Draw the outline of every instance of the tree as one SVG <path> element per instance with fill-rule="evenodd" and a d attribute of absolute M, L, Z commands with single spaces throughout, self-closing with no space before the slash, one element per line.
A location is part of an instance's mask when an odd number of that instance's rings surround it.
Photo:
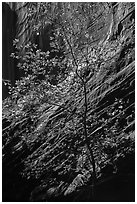
<path fill-rule="evenodd" d="M 101 23 L 104 24 L 104 22 L 100 22 L 101 17 L 99 16 L 104 15 L 107 19 L 109 14 L 110 10 L 107 4 L 104 4 L 84 3 L 39 3 L 36 5 L 33 4 L 30 9 L 30 13 L 31 18 L 28 20 L 32 23 L 33 22 L 35 23 L 35 29 L 38 33 L 44 25 L 46 21 L 51 23 L 50 24 L 54 25 L 54 29 L 55 37 L 56 41 L 53 41 L 53 45 L 61 47 L 63 45 L 64 50 L 64 54 L 67 59 L 69 64 L 72 68 L 71 71 L 73 76 L 72 78 L 76 75 L 80 84 L 83 88 L 84 98 L 84 107 L 83 124 L 85 140 L 86 145 L 91 158 L 91 162 L 93 167 L 93 187 L 95 184 L 96 178 L 95 161 L 92 149 L 89 141 L 87 129 L 87 120 L 86 122 L 87 116 L 88 107 L 87 90 L 87 83 L 89 79 L 93 76 L 101 64 L 103 59 L 99 59 L 101 54 L 99 49 L 97 48 L 97 44 L 107 36 L 110 24 L 104 26 L 104 30 L 99 27 Z M 33 16 L 37 14 L 38 23 L 33 21 Z M 95 11 L 96 12 L 101 5 L 103 7 L 100 12 L 95 15 Z M 93 27 L 98 27 L 98 31 L 99 35 L 97 35 L 97 30 Z M 32 7 L 34 10 L 34 12 L 31 11 Z M 102 36 L 102 29 L 104 33 Z M 36 12 L 36 7 L 38 9 Z M 101 31 L 101 36 L 100 33 L 100 29 Z"/>
<path fill-rule="evenodd" d="M 59 3 L 54 7 L 54 12 L 56 16 L 51 18 L 47 13 L 47 17 L 51 22 L 55 21 L 57 29 L 60 29 L 59 35 L 63 35 L 66 45 L 68 53 L 64 54 L 70 59 L 72 59 L 72 63 L 74 75 L 78 76 L 78 79 L 83 87 L 84 99 L 84 104 L 83 125 L 84 130 L 85 142 L 88 152 L 87 154 L 90 154 L 89 159 L 91 162 L 93 168 L 92 185 L 93 186 L 92 191 L 92 195 L 94 198 L 94 188 L 96 180 L 96 167 L 94 155 L 88 136 L 87 125 L 87 113 L 88 109 L 87 88 L 87 84 L 88 80 L 92 78 L 95 73 L 102 63 L 101 54 L 100 50 L 96 46 L 101 40 L 101 36 L 95 38 L 93 30 L 91 34 L 89 27 L 93 27 L 90 25 L 95 23 L 95 22 L 104 11 L 104 10 L 95 17 L 95 13 L 90 15 L 91 10 L 95 12 L 96 10 L 94 3 L 85 4 L 81 3 L 80 4 L 72 3 L 67 3 L 63 4 Z M 103 38 L 106 38 L 108 30 L 105 30 Z M 110 11 L 108 7 L 107 16 Z M 95 30 L 96 35 L 98 30 Z M 96 54 L 93 53 L 96 52 Z M 90 18 L 91 15 L 91 20 Z"/>

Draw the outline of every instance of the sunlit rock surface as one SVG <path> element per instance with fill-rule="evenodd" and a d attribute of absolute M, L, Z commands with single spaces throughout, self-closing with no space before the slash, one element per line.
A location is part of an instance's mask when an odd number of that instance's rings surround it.
<path fill-rule="evenodd" d="M 39 120 L 32 132 L 23 140 L 22 133 L 24 129 L 33 123 L 30 118 L 29 114 L 24 118 L 18 119 L 9 123 L 8 118 L 3 118 L 3 201 L 92 201 L 91 190 L 91 179 L 88 173 L 85 180 L 84 172 L 92 172 L 92 168 L 87 159 L 83 150 L 85 147 L 82 141 L 82 127 L 79 115 L 84 105 L 84 100 L 80 95 L 82 90 L 79 90 L 75 97 L 68 96 L 66 103 L 61 105 L 65 108 L 54 106 L 45 107 L 43 103 L 40 108 L 41 112 Z M 91 144 L 94 142 L 93 150 L 95 156 L 98 182 L 95 199 L 98 201 L 134 201 L 134 168 L 135 113 L 135 41 L 135 8 L 134 3 L 113 3 L 113 13 L 108 38 L 103 40 L 101 46 L 109 47 L 110 51 L 109 55 L 113 56 L 112 60 L 102 63 L 96 75 L 89 79 L 87 84 L 88 90 L 88 109 L 87 120 L 89 137 Z M 77 124 L 76 133 L 74 131 L 70 133 L 67 131 L 72 124 Z M 110 48 L 118 42 L 117 50 L 112 53 Z M 67 110 L 74 110 L 71 115 Z M 60 134 L 55 133 L 60 127 Z M 66 118 L 66 125 L 62 125 Z M 75 151 L 79 145 L 79 152 Z M 75 165 L 79 162 L 79 166 Z M 71 120 L 73 116 L 73 123 Z"/>

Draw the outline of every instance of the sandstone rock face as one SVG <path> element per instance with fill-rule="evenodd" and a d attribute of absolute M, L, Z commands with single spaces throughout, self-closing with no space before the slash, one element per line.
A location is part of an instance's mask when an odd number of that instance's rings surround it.
<path fill-rule="evenodd" d="M 14 68 L 16 64 L 15 60 L 11 59 L 10 56 L 11 53 L 14 52 L 14 49 L 12 44 L 16 34 L 16 28 L 17 16 L 16 12 L 11 10 L 9 6 L 9 5 L 4 2 L 2 4 L 2 78 L 7 80 L 11 80 L 12 85 L 13 84 L 15 83 L 15 78 L 16 80 L 19 76 L 18 70 Z M 2 97 L 3 99 L 7 97 L 8 96 L 8 92 L 7 88 L 3 83 L 2 90 Z"/>
<path fill-rule="evenodd" d="M 88 111 L 87 115 L 88 137 L 95 156 L 97 174 L 98 180 L 108 176 L 106 171 L 101 173 L 101 170 L 110 165 L 113 168 L 109 168 L 109 176 L 113 174 L 115 169 L 121 175 L 125 175 L 122 177 L 116 177 L 112 182 L 106 181 L 107 190 L 110 190 L 112 197 L 108 197 L 107 191 L 103 188 L 103 184 L 99 184 L 98 191 L 97 200 L 102 201 L 126 201 L 134 201 L 134 184 L 133 177 L 129 182 L 129 186 L 133 189 L 131 195 L 129 188 L 124 188 L 123 192 L 121 188 L 128 186 L 128 180 L 126 183 L 126 174 L 134 175 L 134 169 L 135 111 L 135 4 L 131 2 L 113 3 L 112 9 L 111 24 L 107 38 L 102 40 L 99 45 L 102 49 L 106 48 L 110 52 L 104 54 L 103 59 L 105 58 L 98 69 L 98 72 L 88 80 L 87 85 Z M 83 128 L 81 120 L 81 112 L 84 106 L 84 99 L 81 97 L 82 89 L 73 96 L 68 96 L 66 101 L 60 108 L 54 105 L 44 110 L 44 104 L 39 108 L 43 110 L 35 129 L 23 140 L 20 131 L 25 129 L 30 123 L 22 119 L 18 124 L 14 121 L 10 124 L 9 133 L 4 125 L 3 134 L 4 141 L 3 152 L 3 167 L 8 170 L 5 175 L 4 180 L 15 171 L 25 177 L 27 181 L 33 182 L 34 186 L 29 190 L 33 201 L 43 201 L 48 200 L 52 201 L 52 195 L 57 201 L 59 196 L 66 196 L 72 193 L 76 193 L 80 186 L 82 190 L 78 200 L 83 202 L 87 199 L 83 196 L 92 189 L 87 184 L 92 173 L 92 165 L 90 165 L 84 155 L 88 155 L 87 149 L 84 154 L 82 150 L 86 148 L 83 139 Z M 43 180 L 49 185 L 44 188 L 44 193 L 37 192 L 33 189 L 41 187 Z M 66 110 L 74 110 L 72 115 Z M 6 192 L 7 186 L 3 186 L 3 191 Z M 70 174 L 79 174 L 73 178 Z M 63 187 L 60 186 L 59 182 L 64 182 Z M 118 189 L 113 194 L 114 186 Z M 75 126 L 72 131 L 68 128 Z M 93 200 L 89 195 L 88 201 Z M 121 182 L 118 186 L 119 178 L 121 178 Z M 124 198 L 124 191 L 128 195 Z M 102 200 L 99 200 L 99 195 L 101 195 Z M 53 180 L 49 183 L 49 177 Z M 117 194 L 121 191 L 121 197 Z M 5 200 L 9 196 L 5 194 Z M 20 202 L 23 197 L 20 195 Z M 73 146 L 75 151 L 71 151 Z M 72 202 L 75 197 L 71 197 Z M 116 46 L 116 50 L 112 49 Z M 10 136 L 14 136 L 12 140 Z M 110 60 L 110 55 L 113 58 Z M 12 181 L 9 178 L 9 183 Z"/>
<path fill-rule="evenodd" d="M 86 185 L 89 180 L 89 179 L 91 176 L 89 172 L 85 173 L 84 175 L 82 174 L 78 174 L 77 176 L 68 187 L 66 191 L 64 192 L 64 196 L 66 196 L 78 190 L 79 190 L 80 187 L 84 185 Z"/>

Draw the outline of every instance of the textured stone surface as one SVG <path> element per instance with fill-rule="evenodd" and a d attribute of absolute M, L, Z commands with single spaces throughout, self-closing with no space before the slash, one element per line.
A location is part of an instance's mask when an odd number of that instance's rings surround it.
<path fill-rule="evenodd" d="M 135 110 L 135 54 L 135 46 L 134 42 L 135 32 L 134 28 L 135 12 L 134 3 L 117 3 L 113 5 L 113 17 L 109 35 L 107 39 L 100 46 L 109 48 L 112 56 L 115 56 L 110 60 L 101 64 L 99 70 L 96 75 L 89 79 L 87 84 L 88 94 L 88 110 L 87 119 L 89 139 L 94 144 L 93 149 L 95 157 L 98 178 L 106 178 L 106 172 L 113 173 L 114 169 L 124 176 L 127 172 L 123 170 L 127 169 L 132 175 L 134 170 L 134 140 L 135 118 L 134 114 Z M 36 129 L 29 136 L 26 141 L 22 141 L 20 137 L 16 137 L 15 133 L 18 128 L 25 127 L 30 123 L 22 119 L 16 126 L 12 123 L 9 135 L 15 135 L 14 140 L 6 141 L 6 128 L 3 132 L 4 143 L 3 156 L 4 169 L 16 169 L 17 173 L 23 171 L 24 175 L 28 177 L 28 180 L 34 179 L 34 185 L 30 191 L 33 201 L 52 200 L 50 194 L 55 201 L 62 198 L 58 196 L 66 195 L 72 192 L 76 193 L 67 199 L 71 201 L 75 200 L 82 201 L 92 201 L 90 194 L 91 190 L 91 186 L 86 185 L 78 195 L 76 189 L 73 185 L 77 186 L 80 180 L 80 187 L 84 186 L 84 172 L 91 172 L 93 167 L 89 165 L 82 152 L 84 148 L 84 144 L 80 142 L 81 147 L 80 152 L 74 155 L 72 153 L 69 164 L 68 146 L 64 149 L 59 147 L 67 141 L 70 145 L 77 140 L 74 133 L 76 131 L 78 136 L 82 138 L 82 127 L 79 115 L 84 105 L 84 100 L 81 96 L 82 90 L 79 90 L 75 96 L 68 96 L 64 108 L 55 106 L 44 109 L 43 105 L 43 111 L 37 125 Z M 121 193 L 120 199 L 117 190 L 114 194 L 112 189 L 110 198 L 105 190 L 101 193 L 103 186 L 98 189 L 97 201 L 100 193 L 103 202 L 107 196 L 108 201 L 125 201 L 124 192 Z M 73 124 L 78 124 L 75 130 L 72 138 L 67 135 L 68 127 L 72 125 L 71 116 L 67 109 L 73 111 Z M 112 186 L 118 187 L 119 176 L 110 183 L 106 181 L 107 190 Z M 127 184 L 125 180 L 125 177 L 121 177 L 120 189 Z M 133 191 L 129 196 L 126 201 L 134 201 Z M 111 48 L 117 43 L 117 47 L 116 51 L 111 52 Z M 77 169 L 80 172 L 76 172 L 76 160 L 79 161 L 79 167 Z M 66 126 L 61 125 L 67 117 Z M 60 134 L 55 134 L 60 126 Z M 129 180 L 130 186 L 133 186 L 134 182 Z M 59 183 L 63 181 L 63 188 Z M 71 177 L 71 173 L 77 175 Z M 46 187 L 44 186 L 43 181 L 46 182 Z M 127 188 L 123 189 L 127 194 Z M 49 181 L 48 177 L 54 178 Z M 100 170 L 106 168 L 105 172 Z M 22 200 L 21 194 L 19 199 Z M 88 197 L 84 196 L 88 193 Z M 81 165 L 80 159 L 83 163 Z M 74 161 L 73 165 L 71 161 Z"/>

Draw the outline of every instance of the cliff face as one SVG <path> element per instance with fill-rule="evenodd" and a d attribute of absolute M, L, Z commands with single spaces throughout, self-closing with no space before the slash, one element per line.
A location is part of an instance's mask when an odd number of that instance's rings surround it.
<path fill-rule="evenodd" d="M 17 69 L 15 60 L 11 59 L 10 56 L 13 51 L 14 53 L 14 49 L 12 44 L 16 34 L 16 30 L 17 14 L 16 15 L 15 11 L 12 11 L 8 4 L 7 4 L 3 2 L 2 5 L 2 78 L 7 80 L 11 80 L 11 83 L 14 84 L 16 79 L 19 77 L 19 74 Z M 6 87 L 6 86 L 3 85 L 2 90 L 2 97 L 3 99 L 7 97 L 8 95 L 8 91 Z"/>
<path fill-rule="evenodd" d="M 44 103 L 38 108 L 42 110 L 35 129 L 23 140 L 22 137 L 22 131 L 32 123 L 29 116 L 20 120 L 12 121 L 10 125 L 4 118 L 3 120 L 3 198 L 6 202 L 8 197 L 10 201 L 21 201 L 24 199 L 34 201 L 61 201 L 62 197 L 66 201 L 82 201 L 82 196 L 85 202 L 93 200 L 90 194 L 91 188 L 89 184 L 91 178 L 89 172 L 92 171 L 92 167 L 88 160 L 85 146 L 83 142 L 83 129 L 80 117 L 81 111 L 84 105 L 84 100 L 81 96 L 82 90 L 79 90 L 74 97 L 69 95 L 63 107 L 54 106 L 44 107 Z M 109 55 L 111 55 L 111 49 L 114 45 L 118 45 L 112 59 L 101 64 L 97 73 L 94 77 L 90 78 L 87 84 L 88 107 L 87 120 L 89 140 L 92 145 L 95 157 L 98 181 L 96 200 L 103 199 L 99 201 L 134 201 L 134 155 L 135 103 L 135 39 L 135 7 L 134 3 L 113 3 L 113 12 L 111 25 L 108 37 L 100 46 L 109 48 Z M 103 184 L 99 184 L 101 180 L 110 176 L 113 176 Z M 118 190 L 110 192 L 110 186 L 114 185 Z M 23 198 L 23 189 L 28 193 L 26 198 Z M 130 181 L 126 183 L 125 180 L 129 178 L 130 173 Z M 131 190 L 127 189 L 127 184 L 132 190 L 131 194 Z M 71 114 L 66 110 L 73 110 Z M 112 197 L 107 197 L 109 192 Z M 105 192 L 103 185 L 107 187 Z M 121 194 L 121 198 L 119 197 L 119 190 Z M 79 190 L 81 186 L 86 186 Z M 5 184 L 7 178 L 8 176 L 7 184 Z M 15 194 L 18 195 L 15 199 Z"/>
<path fill-rule="evenodd" d="M 24 72 L 18 69 L 17 64 L 19 62 L 11 57 L 11 53 L 15 53 L 15 47 L 13 46 L 13 42 L 15 39 L 19 39 L 18 46 L 25 46 L 25 42 L 31 41 L 36 44 L 37 44 L 40 49 L 44 51 L 46 51 L 50 49 L 49 36 L 48 29 L 50 28 L 46 28 L 37 36 L 36 34 L 32 36 L 31 31 L 29 31 L 28 26 L 27 20 L 26 3 L 24 2 L 3 2 L 2 5 L 2 79 L 10 81 L 12 86 L 16 85 L 15 84 L 15 81 L 20 79 L 20 78 L 24 76 Z M 7 87 L 6 87 L 3 82 L 2 87 L 2 99 L 4 99 L 9 96 Z M 21 25 L 21 31 L 17 28 Z"/>

